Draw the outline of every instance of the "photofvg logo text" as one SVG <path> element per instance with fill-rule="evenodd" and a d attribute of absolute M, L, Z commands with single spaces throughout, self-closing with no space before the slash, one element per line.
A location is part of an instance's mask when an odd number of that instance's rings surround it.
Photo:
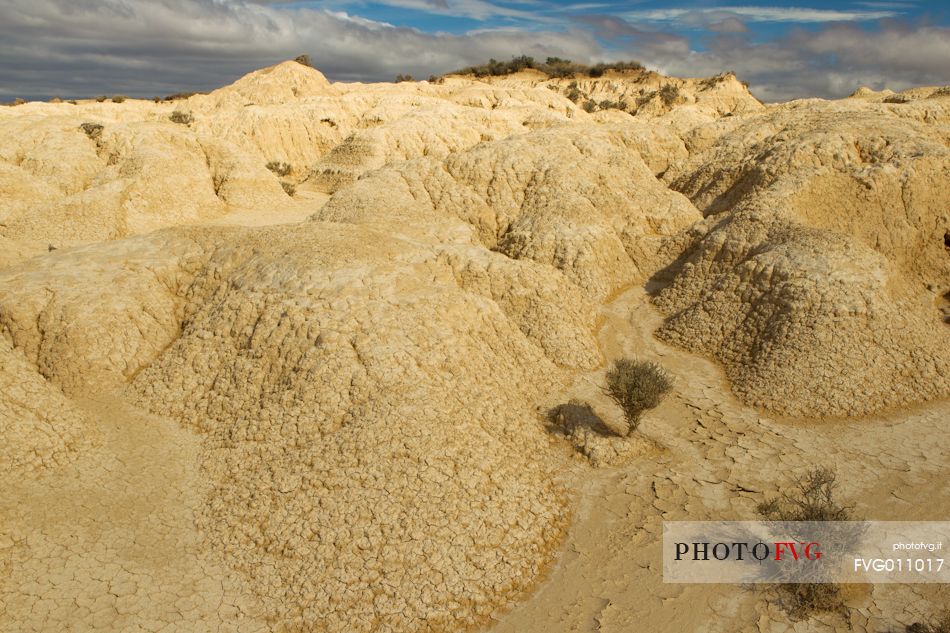
<path fill-rule="evenodd" d="M 950 522 L 788 522 L 766 521 L 732 522 L 688 522 L 664 521 L 663 546 L 663 570 L 665 582 L 688 583 L 849 583 L 888 582 L 913 583 L 950 582 L 950 565 L 943 565 L 942 543 L 950 542 Z"/>
<path fill-rule="evenodd" d="M 816 541 L 805 542 L 784 541 L 768 542 L 716 542 L 701 541 L 697 542 L 675 542 L 676 560 L 680 561 L 687 557 L 694 561 L 707 561 L 711 559 L 719 561 L 733 560 L 740 561 L 752 559 L 762 562 L 769 560 L 779 562 L 789 559 L 795 561 L 816 561 L 821 559 L 820 543 Z"/>

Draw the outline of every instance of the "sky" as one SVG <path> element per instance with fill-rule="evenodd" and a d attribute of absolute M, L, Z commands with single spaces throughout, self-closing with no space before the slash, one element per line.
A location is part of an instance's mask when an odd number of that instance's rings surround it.
<path fill-rule="evenodd" d="M 401 72 L 424 78 L 484 61 L 526 54 L 541 59 L 552 55 L 585 63 L 634 59 L 664 74 L 697 77 L 732 71 L 749 84 L 754 94 L 767 102 L 807 97 L 842 98 L 860 86 L 898 90 L 917 85 L 950 85 L 950 2 L 946 0 L 906 0 L 807 2 L 732 1 L 481 0 L 0 0 L 0 100 L 123 94 L 141 97 L 161 96 L 180 91 L 205 91 L 230 83 L 247 72 L 306 53 L 316 66 L 333 81 L 390 81 Z"/>

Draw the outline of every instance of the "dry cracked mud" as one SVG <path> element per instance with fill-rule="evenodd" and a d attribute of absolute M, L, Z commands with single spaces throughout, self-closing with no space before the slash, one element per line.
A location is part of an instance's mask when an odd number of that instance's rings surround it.
<path fill-rule="evenodd" d="M 330 83 L 315 69 L 287 61 L 213 92 L 170 103 L 30 103 L 0 110 L 0 631 L 890 631 L 927 618 L 950 602 L 945 586 L 857 585 L 844 589 L 846 609 L 796 622 L 765 592 L 727 585 L 663 585 L 659 552 L 663 520 L 754 519 L 756 504 L 810 466 L 833 465 L 856 515 L 869 519 L 940 520 L 950 513 L 950 442 L 944 428 L 950 410 L 950 246 L 950 100 L 934 87 L 894 94 L 861 90 L 848 99 L 763 105 L 733 75 L 691 80 L 633 71 L 571 82 L 529 72 L 498 78 L 371 84 Z M 632 437 L 600 388 L 607 363 L 622 356 L 656 360 L 674 376 L 675 389 Z M 587 112 L 568 97 L 576 89 L 592 101 L 624 105 Z M 573 421 L 552 429 L 551 410 Z"/>

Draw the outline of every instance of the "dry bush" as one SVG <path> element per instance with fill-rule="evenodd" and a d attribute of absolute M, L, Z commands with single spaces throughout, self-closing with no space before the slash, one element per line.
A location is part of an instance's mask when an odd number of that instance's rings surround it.
<path fill-rule="evenodd" d="M 12 103 L 13 106 L 15 106 L 21 105 L 27 102 L 23 99 L 18 97 L 17 99 L 16 97 Z"/>
<path fill-rule="evenodd" d="M 410 82 L 414 81 L 412 75 L 408 74 L 397 74 L 395 78 L 395 83 Z"/>
<path fill-rule="evenodd" d="M 101 103 L 106 101 L 108 97 L 104 95 L 100 95 L 95 97 L 96 102 Z"/>
<path fill-rule="evenodd" d="M 324 117 L 320 121 L 321 123 L 325 123 L 334 128 L 337 127 L 337 124 L 333 119 Z"/>
<path fill-rule="evenodd" d="M 637 429 L 644 412 L 657 406 L 672 388 L 673 384 L 672 379 L 666 370 L 657 363 L 634 360 L 624 358 L 616 360 L 606 375 L 606 385 L 603 390 L 622 410 L 628 426 L 628 436 Z"/>
<path fill-rule="evenodd" d="M 449 74 L 472 75 L 478 77 L 507 75 L 529 69 L 537 70 L 545 74 L 550 78 L 565 78 L 580 75 L 596 78 L 611 70 L 619 72 L 641 71 L 645 68 L 637 61 L 628 61 L 609 63 L 599 63 L 593 66 L 573 62 L 569 60 L 556 57 L 549 57 L 543 62 L 539 62 L 530 56 L 522 55 L 514 58 L 507 62 L 502 62 L 492 58 L 485 64 L 467 67 Z"/>
<path fill-rule="evenodd" d="M 681 97 L 679 88 L 671 84 L 665 84 L 659 91 L 660 98 L 666 107 L 672 107 Z"/>
<path fill-rule="evenodd" d="M 173 122 L 179 124 L 189 125 L 195 120 L 191 113 L 176 110 L 168 118 Z"/>
<path fill-rule="evenodd" d="M 197 94 L 203 94 L 205 93 L 191 92 L 180 92 L 169 95 L 164 98 L 165 101 L 172 101 L 183 100 L 191 97 Z"/>
<path fill-rule="evenodd" d="M 312 61 L 309 55 L 305 54 L 302 54 L 296 57 L 292 60 L 300 64 L 308 67 L 312 67 Z"/>
<path fill-rule="evenodd" d="M 295 193 L 295 186 L 291 183 L 281 181 L 281 185 L 283 189 L 287 195 L 292 197 Z"/>
<path fill-rule="evenodd" d="M 288 163 L 279 161 L 271 161 L 266 164 L 266 168 L 275 174 L 280 177 L 284 177 L 290 174 L 292 167 Z"/>
<path fill-rule="evenodd" d="M 757 505 L 757 512 L 762 518 L 772 521 L 849 521 L 853 507 L 840 504 L 835 498 L 835 490 L 837 486 L 835 470 L 821 466 L 811 470 L 796 480 L 795 489 L 792 493 L 784 493 L 781 497 L 769 499 Z"/>
<path fill-rule="evenodd" d="M 757 512 L 764 520 L 785 522 L 798 521 L 851 521 L 852 506 L 842 505 L 835 497 L 837 483 L 835 470 L 818 466 L 796 480 L 793 492 L 783 494 L 779 497 L 766 500 L 757 506 Z M 839 585 L 828 583 L 783 583 L 776 586 L 779 597 L 778 602 L 793 620 L 804 620 L 816 612 L 833 611 L 843 607 Z"/>
<path fill-rule="evenodd" d="M 950 609 L 932 619 L 930 622 L 916 622 L 906 627 L 906 633 L 950 633 Z"/>
<path fill-rule="evenodd" d="M 116 95 L 111 98 L 112 103 L 122 103 L 128 98 L 124 95 Z"/>
<path fill-rule="evenodd" d="M 104 128 L 102 124 L 88 122 L 84 122 L 79 127 L 90 139 L 97 140 L 101 135 Z"/>

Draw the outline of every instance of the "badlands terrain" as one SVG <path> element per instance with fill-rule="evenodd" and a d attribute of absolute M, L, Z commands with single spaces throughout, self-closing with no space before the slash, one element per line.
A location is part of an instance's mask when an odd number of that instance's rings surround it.
<path fill-rule="evenodd" d="M 728 585 L 663 585 L 659 543 L 664 520 L 754 520 L 756 505 L 812 466 L 835 466 L 843 499 L 865 520 L 947 520 L 950 511 L 950 88 L 856 93 L 847 99 L 761 104 L 734 75 L 682 80 L 644 71 L 555 79 L 531 70 L 505 76 L 391 84 L 333 84 L 314 68 L 287 61 L 205 95 L 169 101 L 28 103 L 0 109 L 0 631 L 364 632 L 375 631 L 610 632 L 901 631 L 950 607 L 950 592 L 942 585 L 857 585 L 844 588 L 843 607 L 796 621 L 768 591 Z M 657 361 L 674 376 L 675 390 L 626 438 L 621 414 L 600 391 L 606 364 L 622 355 Z M 559 406 L 577 398 L 594 408 Z"/>

